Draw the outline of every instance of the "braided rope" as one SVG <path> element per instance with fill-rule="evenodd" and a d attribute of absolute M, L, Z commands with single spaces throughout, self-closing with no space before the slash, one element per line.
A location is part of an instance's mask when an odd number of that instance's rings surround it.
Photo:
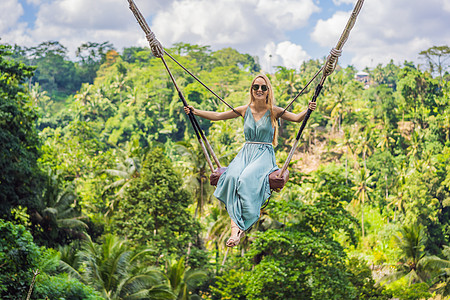
<path fill-rule="evenodd" d="M 342 52 L 342 50 L 339 50 L 335 48 L 332 48 L 330 52 L 330 54 L 327 58 L 327 61 L 324 70 L 324 75 L 327 76 L 331 75 L 334 71 L 336 67 L 338 62 L 338 58 L 341 56 Z"/>
<path fill-rule="evenodd" d="M 346 25 L 341 35 L 335 48 L 331 48 L 330 54 L 327 58 L 327 61 L 323 72 L 322 81 L 323 82 L 327 76 L 331 75 L 334 71 L 337 65 L 338 59 L 341 55 L 342 49 L 344 45 L 348 39 L 350 32 L 354 26 L 356 22 L 357 17 L 360 12 L 364 2 L 364 0 L 358 0 Z"/>
<path fill-rule="evenodd" d="M 161 58 L 164 54 L 164 50 L 161 44 L 156 38 L 155 34 L 153 33 L 145 20 L 145 19 L 135 4 L 133 0 L 128 0 L 130 9 L 133 13 L 137 21 L 143 30 L 149 43 L 152 53 L 155 57 Z"/>
<path fill-rule="evenodd" d="M 327 62 L 323 68 L 322 76 L 319 84 L 316 88 L 312 101 L 315 102 L 317 97 L 322 89 L 325 79 L 335 70 L 337 63 L 338 59 L 341 55 L 343 46 L 347 40 L 349 36 L 351 30 L 355 24 L 358 15 L 363 5 L 364 0 L 358 0 L 349 19 L 343 32 L 338 42 L 336 47 L 331 49 L 330 54 L 327 58 Z M 298 145 L 299 140 L 309 118 L 312 111 L 308 108 L 307 112 L 298 133 L 290 152 L 278 176 L 279 177 L 283 176 L 283 173 L 286 171 L 294 153 Z"/>

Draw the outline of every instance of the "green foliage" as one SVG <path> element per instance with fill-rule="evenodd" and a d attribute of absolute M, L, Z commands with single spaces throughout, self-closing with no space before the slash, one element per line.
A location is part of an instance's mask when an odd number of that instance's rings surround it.
<path fill-rule="evenodd" d="M 142 172 L 139 178 L 131 183 L 125 194 L 118 211 L 115 216 L 115 232 L 140 244 L 145 244 L 155 247 L 162 254 L 184 254 L 189 242 L 193 242 L 199 229 L 198 225 L 186 211 L 188 205 L 192 203 L 192 199 L 187 191 L 181 188 L 182 184 L 180 175 L 173 169 L 172 165 L 161 148 L 156 148 L 148 153 L 142 165 Z"/>
<path fill-rule="evenodd" d="M 0 213 L 1 218 L 10 218 L 9 214 L 12 207 L 20 205 L 24 207 L 32 208 L 36 206 L 35 200 L 40 190 L 41 175 L 37 166 L 38 150 L 40 145 L 35 127 L 37 116 L 36 111 L 32 106 L 24 84 L 32 75 L 34 68 L 28 67 L 9 58 L 11 47 L 0 45 L 0 143 L 1 147 L 0 158 L 0 200 L 1 204 Z"/>
<path fill-rule="evenodd" d="M 35 272 L 39 270 L 33 292 L 33 298 L 43 299 L 46 297 L 53 299 L 101 299 L 93 290 L 80 282 L 63 274 L 54 276 L 50 275 L 55 272 L 58 265 L 59 256 L 56 251 L 42 247 L 41 249 L 34 243 L 31 234 L 21 225 L 15 225 L 0 219 L 0 295 L 1 299 L 25 299 L 28 293 Z"/>
<path fill-rule="evenodd" d="M 1 270 L 0 277 L 0 295 L 2 299 L 24 299 L 26 296 L 33 277 L 33 273 L 39 266 L 39 260 L 41 253 L 40 249 L 34 243 L 31 234 L 21 225 L 15 225 L 0 219 L 0 266 Z"/>
<path fill-rule="evenodd" d="M 372 271 L 369 267 L 366 261 L 353 257 L 348 260 L 347 265 L 348 269 L 350 273 L 350 280 L 352 284 L 356 289 L 357 293 L 357 299 L 370 299 L 374 300 L 378 299 L 383 300 L 387 300 L 392 298 L 392 294 L 382 286 L 376 284 L 375 280 L 372 277 Z"/>
<path fill-rule="evenodd" d="M 200 298 L 194 291 L 196 287 L 200 285 L 206 278 L 206 272 L 199 270 L 190 269 L 189 267 L 186 267 L 184 257 L 181 257 L 178 261 L 174 261 L 168 268 L 166 274 L 167 277 L 173 292 L 176 296 L 176 299 L 183 300 Z"/>
<path fill-rule="evenodd" d="M 249 299 L 296 299 L 300 296 L 304 299 L 321 299 L 325 298 L 340 299 L 355 299 L 356 289 L 350 284 L 344 261 L 345 255 L 341 246 L 337 243 L 313 232 L 300 229 L 289 228 L 284 231 L 270 230 L 258 236 L 247 255 L 256 259 L 258 263 L 252 272 L 247 273 L 247 279 L 246 292 Z"/>
<path fill-rule="evenodd" d="M 449 66 L 447 61 L 450 55 L 450 47 L 444 45 L 442 46 L 434 46 L 426 50 L 420 52 L 419 55 L 423 56 L 426 60 L 428 64 L 431 73 L 437 73 L 442 80 L 445 69 Z"/>
<path fill-rule="evenodd" d="M 211 286 L 212 295 L 212 299 L 217 299 L 232 300 L 237 299 L 242 300 L 246 299 L 245 286 L 246 286 L 245 273 L 239 270 L 232 269 L 228 271 L 228 272 L 221 276 L 217 276 L 213 286 Z"/>
<path fill-rule="evenodd" d="M 104 237 L 102 244 L 93 243 L 90 239 L 83 242 L 80 251 L 76 253 L 77 260 L 70 259 L 66 254 L 64 263 L 62 265 L 64 270 L 77 277 L 99 292 L 101 296 L 105 299 L 117 300 L 122 299 L 148 299 L 149 297 L 153 299 L 173 299 L 172 294 L 169 287 L 166 283 L 161 272 L 151 265 L 151 258 L 148 256 L 153 252 L 150 248 L 134 249 L 129 242 L 113 235 L 109 234 Z"/>
<path fill-rule="evenodd" d="M 355 299 L 357 291 L 351 282 L 350 272 L 346 264 L 346 255 L 342 246 L 334 238 L 335 234 L 340 230 L 347 232 L 350 239 L 355 240 L 353 229 L 355 221 L 343 207 L 341 201 L 332 197 L 332 193 L 334 185 L 332 180 L 328 184 L 320 180 L 317 184 L 319 193 L 313 203 L 307 204 L 295 197 L 291 197 L 288 201 L 282 203 L 285 210 L 296 216 L 286 215 L 292 221 L 280 229 L 271 229 L 255 235 L 246 256 L 248 269 L 244 269 L 244 281 L 227 283 L 219 277 L 216 284 L 212 289 L 214 295 L 229 295 L 233 292 L 237 293 L 235 298 L 256 299 L 309 299 L 321 299 L 325 298 L 340 299 Z M 279 212 L 278 203 L 275 211 Z M 250 271 L 249 265 L 253 265 Z"/>
<path fill-rule="evenodd" d="M 63 187 L 64 183 L 60 175 L 49 169 L 43 193 L 40 199 L 39 207 L 31 212 L 31 219 L 34 226 L 33 231 L 36 241 L 40 244 L 53 247 L 57 245 L 70 243 L 71 239 L 80 239 L 85 237 L 84 232 L 88 227 L 82 220 L 87 218 L 81 216 L 81 210 L 77 202 L 77 197 L 73 183 Z"/>
<path fill-rule="evenodd" d="M 61 274 L 56 276 L 40 275 L 39 281 L 36 285 L 33 296 L 39 299 L 44 299 L 48 296 L 48 299 L 56 299 L 79 300 L 100 300 L 104 298 L 91 287 L 85 285 L 79 281 L 73 278 L 71 278 L 66 274 Z"/>
<path fill-rule="evenodd" d="M 400 285 L 389 289 L 392 293 L 393 297 L 403 300 L 412 300 L 427 299 L 433 295 L 429 292 L 428 291 L 429 286 L 425 283 L 419 283 L 408 286 L 402 285 Z"/>

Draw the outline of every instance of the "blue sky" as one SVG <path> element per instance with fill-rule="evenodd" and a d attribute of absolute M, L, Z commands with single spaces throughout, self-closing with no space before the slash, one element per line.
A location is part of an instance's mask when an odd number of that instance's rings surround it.
<path fill-rule="evenodd" d="M 212 50 L 231 47 L 258 57 L 263 69 L 270 72 L 275 64 L 295 69 L 305 60 L 325 57 L 336 43 L 357 0 L 134 0 L 159 40 L 168 49 L 173 43 L 182 42 L 211 46 Z M 1 0 L 0 21 L 0 35 L 2 43 L 34 46 L 44 41 L 57 40 L 69 49 L 69 56 L 73 57 L 77 47 L 86 41 L 97 42 L 109 41 L 120 51 L 124 47 L 148 45 L 128 6 L 128 1 L 122 0 Z M 352 65 L 360 69 L 388 63 L 391 59 L 400 64 L 406 60 L 421 64 L 418 53 L 433 46 L 450 45 L 450 0 L 365 0 L 363 8 L 340 59 L 341 66 Z"/>

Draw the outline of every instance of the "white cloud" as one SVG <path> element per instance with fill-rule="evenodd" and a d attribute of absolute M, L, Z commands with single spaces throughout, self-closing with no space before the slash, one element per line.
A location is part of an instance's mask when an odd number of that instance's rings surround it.
<path fill-rule="evenodd" d="M 298 1 L 288 0 L 259 0 L 256 4 L 256 13 L 263 16 L 268 21 L 279 29 L 286 30 L 291 30 L 305 26 L 312 14 L 321 11 L 311 0 L 302 0 Z"/>
<path fill-rule="evenodd" d="M 339 11 L 333 15 L 330 19 L 326 20 L 319 20 L 315 28 L 311 34 L 311 38 L 317 43 L 321 46 L 331 47 L 335 46 L 346 24 L 350 14 L 348 13 Z"/>
<path fill-rule="evenodd" d="M 27 0 L 25 1 L 29 4 L 36 5 L 36 6 L 42 3 L 42 0 Z"/>
<path fill-rule="evenodd" d="M 418 54 L 421 50 L 425 50 L 434 45 L 448 45 L 450 41 L 450 32 L 444 28 L 450 28 L 450 12 L 442 9 L 449 0 L 439 0 L 417 1 L 401 0 L 391 1 L 373 0 L 365 2 L 360 14 L 345 46 L 343 55 L 352 56 L 351 63 L 358 68 L 373 67 L 380 63 L 387 63 L 392 59 L 397 63 L 402 63 L 406 60 L 419 63 Z M 311 38 L 322 46 L 334 47 L 350 15 L 350 11 L 345 13 L 337 12 L 327 20 L 319 20 L 312 34 Z"/>
<path fill-rule="evenodd" d="M 443 4 L 443 7 L 445 11 L 450 12 L 450 0 L 442 0 Z"/>
<path fill-rule="evenodd" d="M 98 42 L 110 41 L 120 50 L 122 47 L 136 45 L 137 41 L 141 41 L 141 46 L 147 45 L 144 34 L 134 18 L 127 1 L 121 0 L 26 0 L 27 3 L 37 6 L 36 17 L 34 24 L 17 24 L 17 20 L 23 12 L 22 7 L 16 0 L 1 0 L 9 2 L 5 4 L 14 3 L 19 9 L 2 4 L 0 23 L 7 18 L 16 20 L 16 26 L 11 29 L 0 27 L 0 32 L 3 42 L 12 44 L 16 43 L 25 46 L 33 46 L 47 40 L 57 40 L 68 48 L 70 56 L 74 55 L 76 48 L 87 41 Z M 150 15 L 172 2 L 168 0 L 163 2 L 156 0 L 135 0 L 136 4 L 144 15 Z"/>
<path fill-rule="evenodd" d="M 232 47 L 241 52 L 256 55 L 264 55 L 264 48 L 269 42 L 278 43 L 272 55 L 280 59 L 280 64 L 294 65 L 293 61 L 306 55 L 304 50 L 298 45 L 282 43 L 287 38 L 285 32 L 306 26 L 311 16 L 320 10 L 312 0 L 218 0 L 214 1 L 200 0 L 169 0 L 165 1 L 155 0 L 135 0 L 136 4 L 147 19 L 151 28 L 165 47 L 171 47 L 174 43 L 181 42 L 212 46 L 213 51 L 225 47 Z M 38 8 L 33 26 L 17 26 L 12 30 L 2 30 L 8 38 L 7 42 L 30 46 L 49 40 L 57 40 L 69 49 L 69 54 L 72 58 L 76 48 L 86 41 L 100 42 L 110 41 L 119 49 L 132 45 L 147 46 L 148 44 L 142 31 L 128 7 L 127 0 L 19 0 L 36 6 Z"/>
<path fill-rule="evenodd" d="M 242 43 L 246 41 L 248 31 L 255 30 L 257 26 L 247 20 L 245 14 L 247 10 L 245 6 L 240 9 L 236 9 L 234 1 L 230 1 L 208 2 L 200 0 L 194 0 L 192 1 L 180 1 L 174 2 L 171 6 L 157 14 L 154 18 L 151 26 L 157 37 L 165 46 L 169 47 L 174 43 L 181 42 L 185 42 L 206 45 L 215 45 L 218 47 Z"/>
<path fill-rule="evenodd" d="M 307 55 L 301 47 L 293 44 L 279 43 L 286 39 L 285 31 L 297 29 L 305 26 L 312 14 L 320 10 L 311 0 L 221 0 L 212 1 L 198 0 L 183 0 L 174 2 L 164 10 L 155 15 L 151 25 L 157 37 L 165 47 L 170 47 L 173 43 L 180 42 L 212 46 L 213 51 L 224 47 L 232 47 L 242 52 L 260 56 L 260 63 L 269 68 L 269 58 L 265 57 L 268 45 L 273 45 L 272 54 L 272 61 L 280 60 L 280 64 L 295 65 L 289 59 L 295 53 L 294 59 Z"/>
<path fill-rule="evenodd" d="M 284 41 L 275 45 L 274 41 L 267 44 L 264 49 L 264 53 L 262 56 L 261 66 L 265 72 L 272 72 L 274 67 L 279 66 L 284 66 L 288 68 L 293 68 L 298 69 L 302 62 L 303 62 L 311 58 L 310 57 L 303 48 L 299 45 L 294 44 L 289 41 Z"/>
<path fill-rule="evenodd" d="M 333 3 L 337 6 L 344 4 L 351 4 L 356 3 L 356 0 L 333 0 Z"/>
<path fill-rule="evenodd" d="M 16 0 L 2 0 L 1 8 L 0 13 L 0 33 L 3 33 L 14 28 L 17 24 L 19 19 L 22 15 L 24 11 L 22 5 Z"/>
<path fill-rule="evenodd" d="M 308 57 L 307 51 L 323 58 L 325 48 L 334 47 L 350 15 L 350 11 L 341 11 L 350 7 L 357 0 L 336 0 L 330 1 L 302 0 L 135 0 L 155 34 L 165 47 L 171 47 L 173 43 L 182 42 L 211 46 L 213 50 L 232 47 L 243 53 L 259 56 L 261 64 L 266 67 L 281 65 L 297 67 L 301 60 Z M 128 7 L 126 0 L 1 0 L 0 21 L 0 32 L 1 42 L 26 46 L 33 46 L 44 41 L 57 40 L 67 47 L 73 56 L 77 47 L 87 41 L 97 42 L 110 41 L 120 50 L 124 47 L 148 45 L 145 36 Z M 378 0 L 367 0 L 345 46 L 341 60 L 361 68 L 387 62 L 391 58 L 400 63 L 406 60 L 418 62 L 418 52 L 435 45 L 450 45 L 450 39 L 450 8 L 450 0 L 433 0 L 421 1 L 399 0 L 392 1 Z M 342 8 L 327 19 L 313 20 L 319 16 L 329 15 L 337 6 Z M 24 8 L 36 10 L 34 17 L 32 12 L 24 12 Z M 33 20 L 34 24 L 27 24 L 24 20 Z M 287 42 L 290 36 L 297 39 Z M 270 63 L 269 52 L 272 56 Z"/>
<path fill-rule="evenodd" d="M 243 46 L 247 49 L 264 44 L 269 40 L 280 39 L 284 36 L 283 30 L 292 30 L 304 26 L 311 15 L 319 10 L 311 0 L 296 1 L 292 0 L 250 0 L 246 1 L 240 0 L 217 0 L 213 2 L 202 0 L 184 0 L 173 2 L 171 6 L 160 12 L 153 19 L 152 28 L 164 44 L 169 45 L 182 41 L 192 43 L 212 45 L 216 48 L 226 46 Z"/>

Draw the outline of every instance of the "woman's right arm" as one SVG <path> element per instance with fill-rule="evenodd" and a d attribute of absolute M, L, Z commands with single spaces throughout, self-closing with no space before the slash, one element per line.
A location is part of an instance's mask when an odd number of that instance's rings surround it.
<path fill-rule="evenodd" d="M 188 114 L 192 111 L 194 114 L 200 117 L 213 121 L 225 120 L 235 118 L 239 116 L 240 115 L 236 114 L 233 110 L 222 112 L 207 111 L 196 109 L 191 106 L 187 106 L 189 107 L 184 107 L 185 113 Z M 245 113 L 246 106 L 241 106 L 234 109 L 241 114 L 243 117 Z"/>

